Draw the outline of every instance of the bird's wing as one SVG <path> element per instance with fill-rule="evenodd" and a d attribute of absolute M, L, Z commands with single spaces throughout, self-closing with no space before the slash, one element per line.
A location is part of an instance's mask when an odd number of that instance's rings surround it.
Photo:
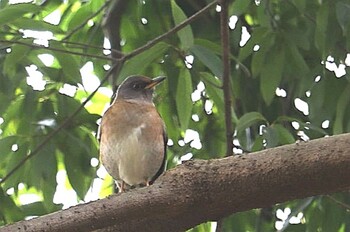
<path fill-rule="evenodd" d="M 109 112 L 107 111 L 110 111 L 111 107 L 111 104 L 108 108 L 103 114 L 101 118 L 100 125 L 98 127 L 96 137 L 99 142 L 100 142 L 102 135 L 102 119 L 104 116 L 105 115 Z"/>
<path fill-rule="evenodd" d="M 163 135 L 164 151 L 162 164 L 157 172 L 151 180 L 150 182 L 151 184 L 164 172 L 166 168 L 167 158 L 167 144 L 168 138 L 166 133 L 165 126 L 163 126 Z"/>

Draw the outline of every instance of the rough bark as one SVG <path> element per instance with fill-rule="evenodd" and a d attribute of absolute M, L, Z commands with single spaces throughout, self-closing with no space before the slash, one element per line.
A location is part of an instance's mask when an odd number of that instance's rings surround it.
<path fill-rule="evenodd" d="M 350 188 L 350 134 L 336 136 L 274 148 L 250 154 L 212 160 L 195 160 L 189 161 L 167 172 L 151 186 L 116 195 L 97 201 L 77 206 L 48 215 L 27 221 L 23 221 L 1 228 L 0 231 L 92 231 L 100 229 L 106 231 L 183 231 L 205 221 L 216 220 L 233 213 L 266 206 L 295 199 L 347 190 Z"/>

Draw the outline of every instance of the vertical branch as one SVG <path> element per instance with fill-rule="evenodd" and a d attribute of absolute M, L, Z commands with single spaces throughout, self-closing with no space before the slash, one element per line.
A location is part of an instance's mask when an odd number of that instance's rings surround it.
<path fill-rule="evenodd" d="M 228 6 L 229 0 L 218 0 L 221 6 L 220 19 L 220 23 L 221 43 L 222 49 L 223 71 L 223 81 L 224 103 L 225 118 L 226 138 L 226 156 L 230 156 L 233 155 L 233 136 L 232 109 L 231 87 L 230 70 L 230 56 L 229 33 L 228 20 L 229 22 L 228 15 Z M 216 232 L 222 232 L 223 228 L 224 218 L 220 218 L 217 222 Z"/>
<path fill-rule="evenodd" d="M 123 55 L 114 51 L 121 51 L 120 40 L 121 42 L 120 33 L 121 19 L 129 1 L 121 0 L 113 0 L 107 9 L 103 18 L 102 25 L 105 37 L 109 39 L 111 46 L 112 51 L 110 56 L 115 59 L 112 64 L 115 65 L 116 62 L 119 62 L 118 59 L 121 59 Z M 114 73 L 111 77 L 109 81 L 113 88 L 114 95 L 116 91 L 116 86 L 118 75 L 118 73 Z"/>
<path fill-rule="evenodd" d="M 230 60 L 229 56 L 230 52 L 229 38 L 228 15 L 228 0 L 220 0 L 219 2 L 221 6 L 220 20 L 221 40 L 222 48 L 223 70 L 223 90 L 224 94 L 225 116 L 226 138 L 226 156 L 229 156 L 233 154 L 233 144 L 232 140 L 233 136 L 232 111 L 231 85 L 230 76 Z"/>

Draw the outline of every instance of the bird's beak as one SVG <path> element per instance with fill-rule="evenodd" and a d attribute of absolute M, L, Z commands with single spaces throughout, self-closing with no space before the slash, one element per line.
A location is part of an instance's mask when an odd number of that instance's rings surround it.
<path fill-rule="evenodd" d="M 153 81 L 144 88 L 146 89 L 150 89 L 154 87 L 164 80 L 165 80 L 166 77 L 162 76 L 158 76 L 160 77 L 157 77 L 151 80 Z"/>

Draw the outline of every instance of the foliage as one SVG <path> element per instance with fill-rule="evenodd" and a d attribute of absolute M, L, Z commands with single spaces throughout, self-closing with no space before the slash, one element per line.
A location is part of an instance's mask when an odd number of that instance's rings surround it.
<path fill-rule="evenodd" d="M 63 186 L 68 189 L 63 193 L 73 193 L 73 201 L 87 201 L 93 183 L 101 198 L 112 192 L 113 183 L 110 177 L 97 172 L 98 144 L 94 136 L 97 130 L 97 122 L 110 98 L 105 86 L 111 89 L 110 85 L 104 83 L 112 59 L 107 55 L 112 51 L 106 47 L 102 22 L 104 12 L 109 6 L 108 1 L 98 0 L 83 1 L 75 0 L 69 1 L 49 0 L 39 3 L 9 4 L 7 0 L 1 0 L 0 8 L 0 178 L 4 178 L 21 160 L 27 159 L 0 187 L 0 225 L 10 223 L 31 216 L 43 215 L 63 208 L 62 204 L 54 196 Z M 233 112 L 232 120 L 235 127 L 234 143 L 236 152 L 251 152 L 286 144 L 350 131 L 350 86 L 349 77 L 350 55 L 350 3 L 344 0 L 285 0 L 262 0 L 258 6 L 253 1 L 237 0 L 229 3 L 230 23 L 231 69 Z M 152 47 L 125 60 L 118 75 L 118 83 L 130 74 L 143 74 L 151 77 L 166 75 L 168 80 L 157 88 L 156 105 L 165 122 L 170 140 L 168 151 L 168 168 L 173 167 L 191 154 L 194 158 L 211 159 L 225 156 L 225 118 L 222 82 L 222 65 L 218 8 L 213 7 L 183 29 L 167 37 Z M 304 199 L 233 215 L 225 219 L 222 226 L 224 231 L 275 231 L 274 226 L 287 220 L 283 227 L 284 231 L 348 231 L 350 226 L 349 211 L 350 197 L 348 193 L 339 193 L 331 197 L 323 196 Z M 179 24 L 210 2 L 205 0 L 191 1 L 159 1 L 127 1 L 120 22 L 121 52 L 128 54 Z M 209 231 L 213 224 L 207 223 L 196 227 L 192 231 Z M 85 101 L 97 86 L 96 82 L 102 83 L 97 92 L 91 99 Z M 275 215 L 286 209 L 291 209 L 290 217 Z M 295 225 L 287 223 L 292 215 L 300 219 Z M 81 73 L 81 67 L 92 67 L 91 71 Z M 35 196 L 34 201 L 24 203 L 27 196 Z M 302 112 L 300 102 L 308 107 Z M 99 182 L 102 187 L 96 187 Z"/>

